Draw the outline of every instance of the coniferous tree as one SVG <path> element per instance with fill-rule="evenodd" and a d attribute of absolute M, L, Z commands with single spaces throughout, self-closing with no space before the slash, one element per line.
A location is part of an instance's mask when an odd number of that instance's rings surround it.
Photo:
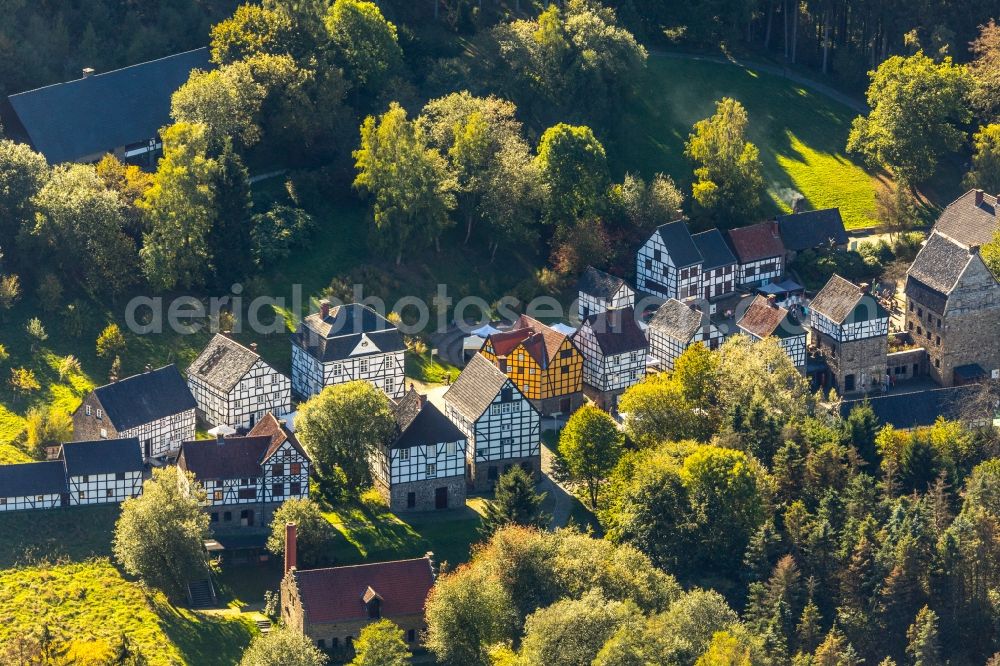
<path fill-rule="evenodd" d="M 541 506 L 546 493 L 536 493 L 532 478 L 521 466 L 514 466 L 507 472 L 501 475 L 496 484 L 494 499 L 486 503 L 485 512 L 480 530 L 483 535 L 491 535 L 503 526 L 514 525 L 544 527 L 548 524 L 550 517 L 541 511 Z"/>
<path fill-rule="evenodd" d="M 938 615 L 925 604 L 919 611 L 913 623 L 906 632 L 908 643 L 906 651 L 911 658 L 913 666 L 941 666 L 946 662 L 942 659 L 938 634 Z"/>

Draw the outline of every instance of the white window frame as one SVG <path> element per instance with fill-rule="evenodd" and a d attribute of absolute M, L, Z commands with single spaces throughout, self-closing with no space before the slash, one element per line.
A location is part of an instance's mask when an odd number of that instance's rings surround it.
<path fill-rule="evenodd" d="M 400 451 L 400 461 L 404 462 L 409 461 L 410 457 L 410 448 L 403 448 L 398 451 Z"/>

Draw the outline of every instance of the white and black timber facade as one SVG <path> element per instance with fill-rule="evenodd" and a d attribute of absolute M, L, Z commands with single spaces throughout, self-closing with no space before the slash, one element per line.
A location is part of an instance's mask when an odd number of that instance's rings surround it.
<path fill-rule="evenodd" d="M 127 499 L 141 495 L 144 471 L 144 466 L 138 438 L 65 443 L 59 455 L 65 464 L 70 506 L 83 505 L 121 503 Z"/>
<path fill-rule="evenodd" d="M 97 388 L 85 397 L 73 415 L 74 441 L 91 441 L 101 439 L 138 438 L 145 459 L 174 456 L 183 441 L 194 439 L 196 431 L 196 402 L 180 373 L 174 365 L 168 365 Z"/>
<path fill-rule="evenodd" d="M 227 425 L 236 428 L 250 428 L 267 413 L 287 414 L 291 411 L 291 381 L 265 362 L 256 351 L 256 344 L 246 347 L 222 334 L 217 334 L 187 370 L 188 385 L 198 405 L 198 415 L 211 426 Z"/>
<path fill-rule="evenodd" d="M 536 474 L 540 472 L 540 413 L 509 378 L 484 357 L 478 354 L 471 359 L 458 378 L 445 394 L 446 415 L 466 437 L 467 483 L 478 491 L 492 488 L 500 474 L 516 465 L 521 465 L 528 471 Z"/>
<path fill-rule="evenodd" d="M 777 222 L 766 222 L 745 227 L 728 230 L 727 237 L 738 262 L 736 283 L 740 286 L 760 286 L 780 279 L 783 275 L 785 267 L 785 247 L 781 239 Z"/>
<path fill-rule="evenodd" d="M 578 299 L 578 316 L 581 321 L 594 314 L 598 314 L 612 309 L 635 308 L 635 292 L 623 279 L 599 270 L 589 265 L 582 275 L 577 285 Z"/>
<path fill-rule="evenodd" d="M 673 370 L 676 359 L 689 347 L 701 342 L 706 348 L 715 349 L 724 341 L 725 335 L 712 323 L 708 314 L 700 310 L 694 301 L 682 302 L 675 299 L 669 299 L 661 305 L 650 321 L 646 331 L 649 344 L 648 365 L 667 371 Z"/>
<path fill-rule="evenodd" d="M 767 298 L 758 294 L 737 323 L 738 328 L 754 340 L 759 340 L 773 336 L 777 338 L 780 345 L 797 369 L 804 374 L 806 369 L 807 357 L 807 333 L 800 323 L 791 315 L 788 310 L 777 305 L 773 297 Z"/>
<path fill-rule="evenodd" d="M 241 528 L 262 529 L 267 527 L 277 507 L 287 500 L 308 498 L 309 494 L 309 479 L 311 460 L 291 433 L 269 413 L 244 437 L 219 437 L 214 440 L 199 440 L 183 442 L 177 466 L 193 474 L 206 492 L 204 505 L 211 518 L 210 526 L 215 532 L 237 530 Z"/>
<path fill-rule="evenodd" d="M 37 509 L 52 509 L 68 505 L 68 491 L 64 464 L 61 460 L 7 465 L 0 465 L 0 512 Z"/>
<path fill-rule="evenodd" d="M 639 382 L 646 374 L 648 342 L 637 322 L 634 310 L 630 307 L 593 314 L 586 318 L 572 338 L 584 357 L 583 374 L 585 389 L 601 408 L 609 411 L 617 407 L 617 399 L 626 389 Z"/>
<path fill-rule="evenodd" d="M 370 466 L 376 486 L 388 502 L 391 510 L 396 512 L 437 510 L 464 507 L 466 495 L 466 437 L 445 415 L 412 388 L 393 408 L 396 424 L 396 430 L 391 440 L 370 455 Z"/>
<path fill-rule="evenodd" d="M 324 387 L 359 380 L 366 380 L 383 391 L 392 399 L 400 399 L 405 391 L 405 344 L 399 331 L 393 324 L 370 308 L 360 304 L 350 304 L 333 307 L 326 301 L 321 301 L 319 312 L 305 318 L 296 333 L 291 336 L 292 350 L 292 390 L 304 399 L 320 392 Z"/>
<path fill-rule="evenodd" d="M 730 294 L 735 290 L 737 275 L 737 260 L 720 232 L 715 229 L 692 235 L 683 219 L 659 227 L 638 251 L 636 267 L 638 290 L 665 299 L 703 298 L 709 300 Z"/>

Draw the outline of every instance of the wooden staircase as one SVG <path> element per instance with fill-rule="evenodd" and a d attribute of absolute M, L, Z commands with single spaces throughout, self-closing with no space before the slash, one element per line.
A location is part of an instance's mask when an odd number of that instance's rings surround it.
<path fill-rule="evenodd" d="M 209 608 L 215 606 L 217 602 L 215 592 L 210 579 L 207 578 L 195 581 L 188 582 L 188 599 L 191 608 Z"/>

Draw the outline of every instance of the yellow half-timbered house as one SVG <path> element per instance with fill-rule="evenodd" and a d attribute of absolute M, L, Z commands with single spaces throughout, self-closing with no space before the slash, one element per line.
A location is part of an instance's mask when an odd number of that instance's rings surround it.
<path fill-rule="evenodd" d="M 556 413 L 569 414 L 583 403 L 583 357 L 579 349 L 569 337 L 523 314 L 515 323 L 512 329 L 491 335 L 484 342 L 481 353 L 512 380 L 529 401 L 544 415 Z"/>

